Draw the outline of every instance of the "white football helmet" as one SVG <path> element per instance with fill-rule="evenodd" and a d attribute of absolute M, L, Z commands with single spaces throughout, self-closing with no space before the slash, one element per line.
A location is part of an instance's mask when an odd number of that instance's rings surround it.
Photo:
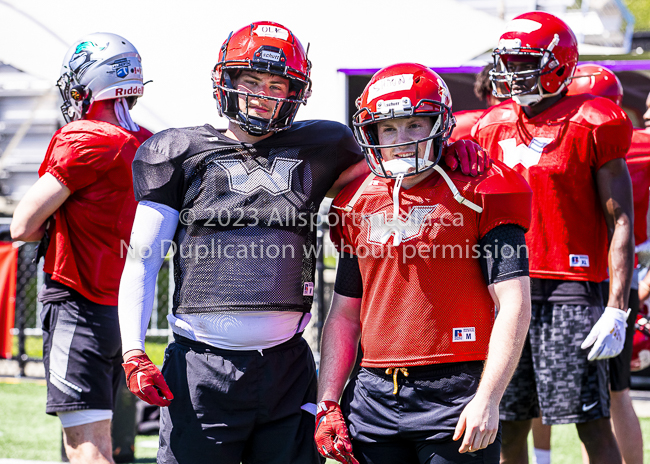
<path fill-rule="evenodd" d="M 64 101 L 61 110 L 66 122 L 82 119 L 94 101 L 121 98 L 126 98 L 131 109 L 139 96 L 143 95 L 143 83 L 141 58 L 137 50 L 129 41 L 118 35 L 110 33 L 92 33 L 74 43 L 67 52 L 63 61 L 61 75 L 57 83 Z"/>

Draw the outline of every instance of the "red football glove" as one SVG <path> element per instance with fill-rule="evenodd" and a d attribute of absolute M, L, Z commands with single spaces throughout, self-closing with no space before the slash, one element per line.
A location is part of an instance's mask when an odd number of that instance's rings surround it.
<path fill-rule="evenodd" d="M 352 445 L 348 434 L 348 430 L 343 417 L 339 404 L 333 401 L 321 401 L 318 405 L 316 419 L 316 426 L 314 438 L 316 442 L 319 453 L 325 457 L 333 459 L 344 464 L 358 464 L 352 453 Z"/>
<path fill-rule="evenodd" d="M 149 404 L 165 407 L 170 405 L 173 395 L 159 370 L 150 360 L 145 353 L 140 355 L 132 356 L 128 361 L 122 364 L 126 374 L 126 382 L 128 387 L 131 392 Z"/>
<path fill-rule="evenodd" d="M 489 169 L 491 161 L 486 151 L 481 148 L 478 144 L 473 141 L 462 139 L 443 147 L 443 155 L 445 162 L 450 169 L 454 172 L 460 166 L 462 174 L 475 176 Z"/>

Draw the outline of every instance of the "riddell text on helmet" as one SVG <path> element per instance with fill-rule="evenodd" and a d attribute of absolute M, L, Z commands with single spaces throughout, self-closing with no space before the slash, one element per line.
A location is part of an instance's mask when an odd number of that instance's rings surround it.
<path fill-rule="evenodd" d="M 140 96 L 143 95 L 143 87 L 141 86 L 132 86 L 127 89 L 119 88 L 118 87 L 115 91 L 115 96 L 127 96 L 136 95 Z"/>

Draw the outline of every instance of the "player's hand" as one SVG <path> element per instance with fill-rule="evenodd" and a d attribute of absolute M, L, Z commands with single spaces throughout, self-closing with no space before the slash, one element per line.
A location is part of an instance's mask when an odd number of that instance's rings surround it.
<path fill-rule="evenodd" d="M 494 442 L 498 434 L 499 422 L 499 402 L 490 401 L 476 395 L 463 410 L 461 414 L 452 439 L 456 441 L 462 437 L 464 431 L 464 436 L 459 449 L 459 453 L 472 452 L 485 448 Z"/>
<path fill-rule="evenodd" d="M 491 161 L 487 152 L 476 143 L 474 141 L 462 139 L 443 147 L 443 153 L 444 161 L 453 172 L 460 166 L 462 174 L 475 176 L 489 169 Z"/>
<path fill-rule="evenodd" d="M 617 356 L 622 350 L 624 346 L 628 312 L 612 307 L 607 307 L 602 315 L 593 327 L 581 346 L 582 350 L 594 345 L 588 355 L 588 361 L 611 358 Z"/>
<path fill-rule="evenodd" d="M 343 417 L 339 404 L 333 401 L 321 401 L 317 406 L 316 425 L 314 437 L 319 453 L 325 457 L 333 459 L 344 464 L 358 464 L 352 453 L 352 445 L 348 434 L 348 430 Z"/>
<path fill-rule="evenodd" d="M 131 392 L 149 404 L 165 407 L 170 405 L 173 395 L 157 367 L 153 364 L 145 353 L 133 356 L 122 364 L 126 374 L 126 382 L 128 387 Z"/>

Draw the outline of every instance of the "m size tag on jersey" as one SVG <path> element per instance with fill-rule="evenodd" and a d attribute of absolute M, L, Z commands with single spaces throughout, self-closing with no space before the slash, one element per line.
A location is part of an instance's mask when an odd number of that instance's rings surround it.
<path fill-rule="evenodd" d="M 453 328 L 453 333 L 452 342 L 459 342 L 476 341 L 475 327 L 466 327 L 464 328 Z"/>
<path fill-rule="evenodd" d="M 313 296 L 314 294 L 314 283 L 312 282 L 305 282 L 303 286 L 303 296 Z"/>
<path fill-rule="evenodd" d="M 569 255 L 570 261 L 570 267 L 589 267 L 589 256 L 587 255 L 581 255 L 571 254 Z"/>

